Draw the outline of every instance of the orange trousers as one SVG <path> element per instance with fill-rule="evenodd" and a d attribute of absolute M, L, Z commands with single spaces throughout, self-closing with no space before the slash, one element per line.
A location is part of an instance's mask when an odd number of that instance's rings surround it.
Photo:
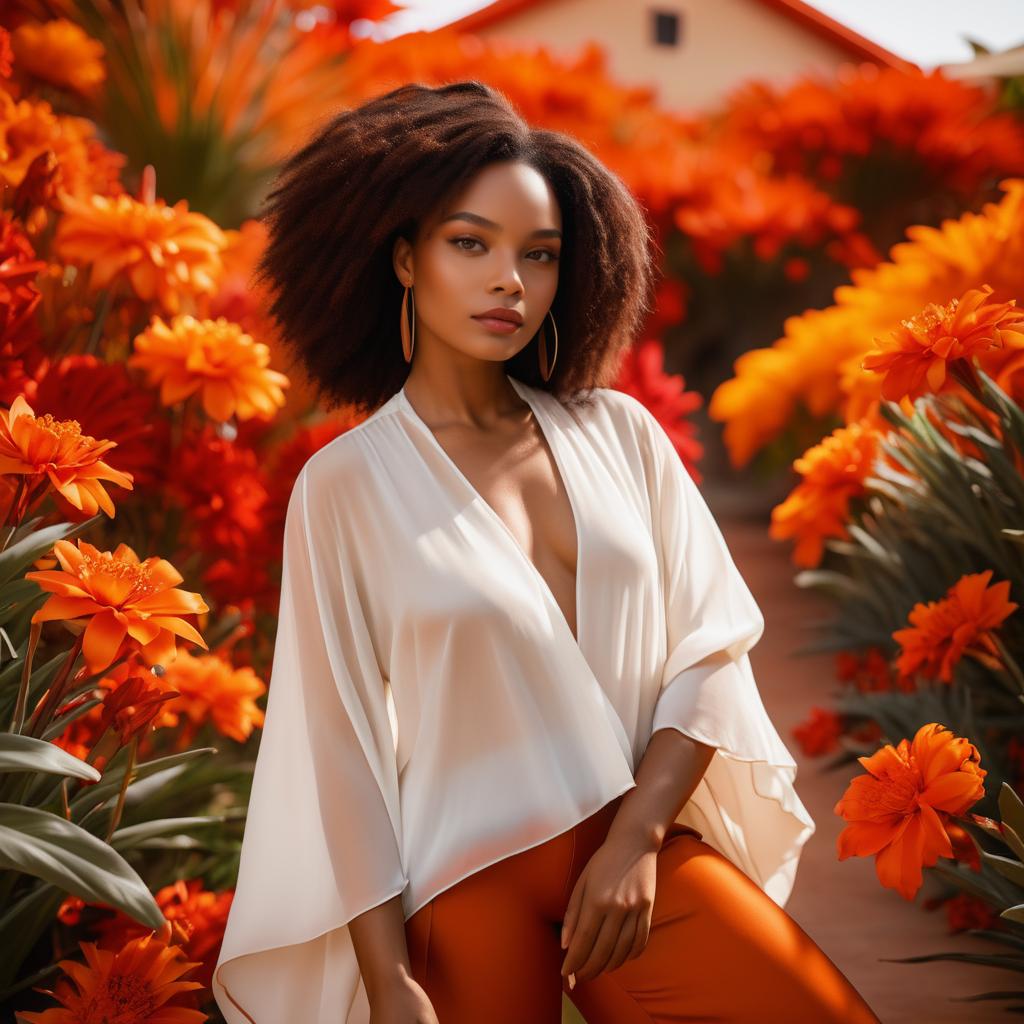
<path fill-rule="evenodd" d="M 478 871 L 438 894 L 405 922 L 413 977 L 427 993 L 442 1024 L 560 1024 L 563 990 L 588 1024 L 653 1024 L 657 1022 L 739 1024 L 880 1024 L 879 1019 L 845 976 L 798 924 L 734 864 L 703 841 L 700 832 L 677 825 L 669 831 L 657 858 L 656 891 L 649 939 L 641 955 L 570 989 L 559 973 L 566 953 L 560 946 L 560 929 L 571 892 L 585 864 L 605 838 L 621 796 L 568 831 Z"/>

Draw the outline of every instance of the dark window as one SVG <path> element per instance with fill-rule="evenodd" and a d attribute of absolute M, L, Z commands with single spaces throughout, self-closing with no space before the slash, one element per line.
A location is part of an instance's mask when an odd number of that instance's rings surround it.
<path fill-rule="evenodd" d="M 670 46 L 678 46 L 680 38 L 680 15 L 675 12 L 653 11 L 653 41 L 655 45 Z"/>

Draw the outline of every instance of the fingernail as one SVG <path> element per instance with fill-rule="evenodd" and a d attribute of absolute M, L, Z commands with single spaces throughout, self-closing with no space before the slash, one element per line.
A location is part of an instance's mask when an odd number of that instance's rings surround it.
<path fill-rule="evenodd" d="M 573 972 L 568 975 L 570 989 L 573 989 L 575 985 L 575 976 Z"/>

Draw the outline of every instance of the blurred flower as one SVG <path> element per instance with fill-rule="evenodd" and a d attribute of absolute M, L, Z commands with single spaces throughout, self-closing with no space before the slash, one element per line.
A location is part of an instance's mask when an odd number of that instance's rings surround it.
<path fill-rule="evenodd" d="M 802 479 L 784 501 L 772 509 L 769 535 L 776 540 L 794 538 L 796 542 L 792 557 L 795 564 L 804 567 L 817 566 L 823 557 L 825 538 L 846 539 L 849 535 L 847 526 L 851 502 L 865 493 L 864 481 L 872 472 L 879 449 L 879 429 L 874 421 L 866 419 L 834 430 L 831 434 L 794 461 L 793 466 Z"/>
<path fill-rule="evenodd" d="M 180 1005 L 181 994 L 203 987 L 200 982 L 177 980 L 199 964 L 185 960 L 179 947 L 169 943 L 170 923 L 162 933 L 152 932 L 129 941 L 118 951 L 100 949 L 92 942 L 79 943 L 87 961 L 61 960 L 57 966 L 70 977 L 58 980 L 53 990 L 36 988 L 59 1001 L 63 1006 L 39 1012 L 18 1011 L 18 1017 L 27 1024 L 201 1024 L 209 1018 L 201 1011 Z"/>
<path fill-rule="evenodd" d="M 1024 178 L 1010 178 L 999 183 L 1006 193 L 998 203 L 986 203 L 980 213 L 965 212 L 961 217 L 946 219 L 939 228 L 918 224 L 907 228 L 908 240 L 892 246 L 887 262 L 853 271 L 853 283 L 835 289 L 835 304 L 825 309 L 810 309 L 785 321 L 785 334 L 770 347 L 745 352 L 735 363 L 735 376 L 721 384 L 713 393 L 708 409 L 711 419 L 725 423 L 724 437 L 733 465 L 742 466 L 760 449 L 785 431 L 801 407 L 815 417 L 841 415 L 848 423 L 864 415 L 881 379 L 878 375 L 855 369 L 873 344 L 872 339 L 892 330 L 893 325 L 920 312 L 929 303 L 941 303 L 987 281 L 1001 300 L 1024 293 Z M 984 371 L 1001 366 L 1018 345 L 983 351 L 977 360 Z"/>
<path fill-rule="evenodd" d="M 889 400 L 914 399 L 927 392 L 939 393 L 946 386 L 950 362 L 968 360 L 987 349 L 1003 347 L 1003 336 L 1009 336 L 1019 345 L 1024 344 L 1024 310 L 1015 308 L 1015 300 L 1004 302 L 987 302 L 993 289 L 987 284 L 978 289 L 969 289 L 962 296 L 942 305 L 930 303 L 918 314 L 901 322 L 889 339 L 863 357 L 863 369 L 883 373 L 882 395 Z"/>
<path fill-rule="evenodd" d="M 686 418 L 704 403 L 698 392 L 686 391 L 684 378 L 678 374 L 667 374 L 664 370 L 664 350 L 659 340 L 649 338 L 630 346 L 621 362 L 615 387 L 640 401 L 658 420 L 671 440 L 691 476 L 698 484 L 702 478 L 695 465 L 703 452 L 703 447 L 696 439 L 696 425 Z"/>
<path fill-rule="evenodd" d="M 34 408 L 60 419 L 75 419 L 87 434 L 117 441 L 117 467 L 131 475 L 136 491 L 145 492 L 149 486 L 164 482 L 170 444 L 170 427 L 166 418 L 158 415 L 159 405 L 157 397 L 151 390 L 140 386 L 126 368 L 124 360 L 109 362 L 89 354 L 71 354 L 53 361 L 45 357 L 36 371 Z"/>
<path fill-rule="evenodd" d="M 182 652 L 168 668 L 161 682 L 165 686 L 177 691 L 177 695 L 164 708 L 161 724 L 177 726 L 176 749 L 184 749 L 191 745 L 200 727 L 208 722 L 221 734 L 241 743 L 247 739 L 254 728 L 263 727 L 264 713 L 254 701 L 267 692 L 267 687 L 250 666 L 234 666 L 218 655 L 195 656 Z"/>
<path fill-rule="evenodd" d="M 197 614 L 210 610 L 199 594 L 174 588 L 184 577 L 167 561 L 154 555 L 141 562 L 132 548 L 122 543 L 112 552 L 102 551 L 78 537 L 75 545 L 62 539 L 55 542 L 54 551 L 63 569 L 26 573 L 25 578 L 34 580 L 52 595 L 33 615 L 32 623 L 90 616 L 83 639 L 83 651 L 90 674 L 100 672 L 118 658 L 125 646 L 138 651 L 148 665 L 171 663 L 176 655 L 175 633 L 206 649 L 206 643 L 196 629 L 178 615 Z"/>
<path fill-rule="evenodd" d="M 875 856 L 876 873 L 883 887 L 896 889 L 905 899 L 912 900 L 922 883 L 922 866 L 934 866 L 939 856 L 953 857 L 954 851 L 946 826 L 950 815 L 961 815 L 985 795 L 983 781 L 987 771 L 980 767 L 980 754 L 968 740 L 955 736 L 939 723 L 931 722 L 918 729 L 912 741 L 902 739 L 897 748 L 888 743 L 874 754 L 857 758 L 868 773 L 854 778 L 833 810 L 848 822 L 836 840 L 839 861 L 852 856 Z"/>
<path fill-rule="evenodd" d="M 34 99 L 16 99 L 4 90 L 0 90 L 0 181 L 15 189 L 19 186 L 39 155 L 51 151 L 57 160 L 62 191 L 75 197 L 119 195 L 125 192 L 119 178 L 127 161 L 123 155 L 108 149 L 97 139 L 97 126 L 92 120 L 56 113 L 48 102 Z"/>
<path fill-rule="evenodd" d="M 100 508 L 111 518 L 115 515 L 114 506 L 101 481 L 108 481 L 132 490 L 132 476 L 108 466 L 100 457 L 117 445 L 115 441 L 99 441 L 81 432 L 80 424 L 74 420 L 56 420 L 49 413 L 38 417 L 20 394 L 8 410 L 0 409 L 0 473 L 23 475 L 29 488 L 47 478 L 58 493 L 77 509 L 91 516 Z"/>
<path fill-rule="evenodd" d="M 11 35 L 11 43 L 18 70 L 62 88 L 68 88 L 87 96 L 93 96 L 105 78 L 104 51 L 102 44 L 88 36 L 80 26 L 65 19 L 59 18 L 44 22 L 27 22 L 18 26 Z"/>
<path fill-rule="evenodd" d="M 159 197 L 147 203 L 123 194 L 113 198 L 95 194 L 84 200 L 62 192 L 63 215 L 59 220 L 53 247 L 59 258 L 90 269 L 90 287 L 96 291 L 125 280 L 144 303 L 157 303 L 170 314 L 178 313 L 184 296 L 215 293 L 222 268 L 221 255 L 227 240 L 222 230 L 203 214 L 189 211 L 186 199 L 169 206 Z"/>
<path fill-rule="evenodd" d="M 990 569 L 983 572 L 963 575 L 947 592 L 945 597 L 937 602 L 917 602 L 907 617 L 912 626 L 895 631 L 892 635 L 902 649 L 896 664 L 901 675 L 911 676 L 917 673 L 949 683 L 956 665 L 965 654 L 976 656 L 991 667 L 998 667 L 1001 663 L 998 649 L 991 634 L 1019 605 L 1008 600 L 1010 581 L 1006 579 L 988 587 L 994 571 Z"/>
<path fill-rule="evenodd" d="M 916 689 L 912 680 L 905 680 L 894 671 L 892 663 L 888 655 L 878 647 L 872 646 L 862 653 L 840 652 L 836 655 L 836 675 L 841 682 L 853 684 L 859 692 L 887 691 L 903 688 L 910 690 Z"/>
<path fill-rule="evenodd" d="M 283 389 L 290 383 L 286 375 L 268 368 L 270 350 L 224 318 L 201 320 L 187 314 L 174 317 L 169 324 L 155 315 L 148 328 L 134 338 L 135 353 L 127 362 L 145 370 L 151 385 L 159 384 L 161 401 L 168 407 L 180 402 L 199 391 L 204 411 L 213 420 L 224 421 L 234 416 L 241 420 L 253 417 L 270 418 L 284 403 Z"/>
<path fill-rule="evenodd" d="M 970 929 L 1001 930 L 1005 928 L 1005 920 L 987 903 L 967 892 L 961 892 L 943 901 L 949 932 L 954 933 Z"/>
<path fill-rule="evenodd" d="M 831 752 L 839 746 L 839 739 L 842 734 L 843 721 L 841 716 L 832 710 L 812 706 L 809 718 L 793 728 L 792 733 L 799 743 L 804 754 L 809 757 L 815 757 Z"/>
<path fill-rule="evenodd" d="M 31 243 L 18 223 L 13 220 L 9 211 L 3 211 L 0 215 L 0 358 L 6 360 L 19 355 L 38 339 L 39 333 L 33 318 L 42 295 L 36 284 L 36 276 L 47 267 L 46 261 L 37 259 Z"/>

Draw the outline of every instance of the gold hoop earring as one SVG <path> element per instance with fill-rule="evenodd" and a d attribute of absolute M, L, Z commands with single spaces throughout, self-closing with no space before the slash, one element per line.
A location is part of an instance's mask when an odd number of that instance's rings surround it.
<path fill-rule="evenodd" d="M 547 341 L 544 322 L 543 321 L 538 335 L 538 357 L 541 375 L 545 381 L 550 379 L 558 353 L 558 337 L 557 326 L 553 315 L 549 309 L 546 315 L 551 317 L 551 321 L 554 331 L 554 355 L 549 365 L 547 365 Z"/>
<path fill-rule="evenodd" d="M 411 305 L 411 319 L 408 311 L 410 306 L 409 299 L 413 287 L 410 285 L 405 287 L 402 302 L 400 328 L 404 358 L 407 363 L 411 362 L 415 343 L 415 298 L 413 293 Z"/>

